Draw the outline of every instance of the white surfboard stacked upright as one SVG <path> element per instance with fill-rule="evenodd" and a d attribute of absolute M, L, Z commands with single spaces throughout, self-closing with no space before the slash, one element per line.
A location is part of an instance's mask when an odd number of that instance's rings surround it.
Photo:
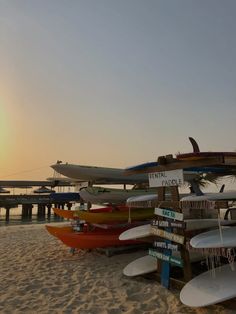
<path fill-rule="evenodd" d="M 180 301 L 186 305 L 193 307 L 201 307 L 211 305 L 217 303 L 236 297 L 236 263 L 224 265 L 205 272 L 194 278 L 184 286 L 180 293 Z M 236 247 L 236 227 L 229 227 L 227 228 L 217 229 L 202 233 L 192 238 L 190 242 L 192 247 L 201 249 L 212 248 L 231 248 Z"/>
<path fill-rule="evenodd" d="M 205 272 L 194 278 L 184 286 L 180 293 L 180 298 L 181 302 L 190 307 L 202 307 L 214 304 L 236 297 L 236 264 L 234 261 L 233 263 L 224 265 Z M 193 248 L 198 249 L 235 248 L 236 246 L 236 227 L 222 227 L 220 223 L 217 229 L 202 233 L 195 236 L 190 240 L 190 244 Z M 206 195 L 193 198 L 189 197 L 186 199 L 195 201 L 205 199 L 210 200 L 230 200 L 236 198 L 236 192 L 226 192 L 224 193 L 217 193 L 214 195 Z M 230 222 L 234 223 L 236 222 L 231 220 Z"/>
<path fill-rule="evenodd" d="M 188 282 L 183 288 L 180 293 L 180 298 L 181 302 L 190 307 L 201 307 L 217 303 L 236 297 L 236 263 L 230 265 L 228 264 L 214 269 L 213 273 L 212 270 L 205 272 Z M 222 228 L 202 233 L 192 238 L 190 243 L 193 248 L 229 248 L 236 247 L 236 227 L 220 227 Z M 123 271 L 124 275 L 129 276 L 136 276 L 157 271 L 157 265 L 156 258 L 149 255 L 147 255 L 137 259 L 126 266 Z M 236 223 L 236 220 L 202 219 L 189 219 L 185 221 L 187 230 L 193 230 L 216 227 L 220 224 L 220 226 L 225 226 Z M 122 233 L 119 238 L 120 240 L 137 239 L 144 238 L 152 236 L 151 228 L 151 224 L 146 224 L 128 230 Z M 206 200 L 229 200 L 236 199 L 236 192 L 225 192 L 223 193 L 209 193 L 203 196 L 190 196 L 183 199 L 185 200 L 191 201 Z M 199 260 L 203 257 L 202 253 L 195 253 L 190 253 L 190 259 L 195 261 Z M 145 195 L 145 201 L 149 201 Z M 131 201 L 136 201 L 133 197 Z M 172 252 L 176 255 L 177 252 Z M 142 199 L 140 196 L 138 200 Z"/>

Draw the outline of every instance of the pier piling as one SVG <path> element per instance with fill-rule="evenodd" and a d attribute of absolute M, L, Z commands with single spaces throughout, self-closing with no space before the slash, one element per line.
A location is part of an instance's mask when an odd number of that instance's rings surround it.
<path fill-rule="evenodd" d="M 5 207 L 6 211 L 5 221 L 8 222 L 9 222 L 10 216 L 10 208 L 11 207 L 7 206 Z"/>

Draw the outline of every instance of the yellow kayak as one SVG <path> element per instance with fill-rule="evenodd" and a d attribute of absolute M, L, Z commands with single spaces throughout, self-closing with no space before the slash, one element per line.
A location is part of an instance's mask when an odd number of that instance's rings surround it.
<path fill-rule="evenodd" d="M 89 223 L 95 223 L 102 224 L 128 221 L 129 219 L 134 220 L 141 220 L 150 219 L 154 217 L 154 209 L 152 208 L 147 208 L 143 209 L 139 208 L 141 209 L 132 209 L 125 211 L 104 212 L 96 213 L 91 212 L 87 211 L 83 211 L 79 210 L 74 212 L 74 217 L 78 217 L 80 220 L 84 220 Z"/>

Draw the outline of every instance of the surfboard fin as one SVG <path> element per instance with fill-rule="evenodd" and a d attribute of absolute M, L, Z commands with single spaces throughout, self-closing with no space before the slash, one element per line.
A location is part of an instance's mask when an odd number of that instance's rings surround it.
<path fill-rule="evenodd" d="M 200 149 L 196 141 L 194 141 L 196 140 L 191 137 L 189 137 L 189 139 L 191 143 L 193 148 L 193 152 L 196 152 L 194 153 L 200 152 Z"/>
<path fill-rule="evenodd" d="M 225 184 L 223 184 L 220 189 L 219 193 L 223 193 L 225 186 Z"/>

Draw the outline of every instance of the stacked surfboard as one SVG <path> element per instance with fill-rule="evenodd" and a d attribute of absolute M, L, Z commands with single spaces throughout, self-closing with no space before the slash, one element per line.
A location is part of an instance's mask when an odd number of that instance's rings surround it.
<path fill-rule="evenodd" d="M 114 235 L 117 242 L 146 240 L 153 242 L 148 254 L 132 262 L 124 268 L 123 273 L 128 276 L 135 276 L 157 270 L 157 260 L 162 262 L 161 280 L 164 286 L 168 287 L 170 265 L 183 267 L 182 253 L 187 247 L 183 248 L 186 244 L 185 231 L 214 228 L 216 229 L 203 232 L 191 238 L 189 247 L 191 260 L 196 261 L 207 255 L 209 262 L 209 270 L 190 280 L 183 288 L 180 293 L 180 300 L 186 305 L 193 307 L 199 307 L 213 304 L 236 297 L 236 264 L 234 260 L 234 249 L 236 245 L 236 227 L 229 226 L 236 221 L 227 221 L 219 219 L 186 219 L 183 214 L 170 209 L 156 208 L 154 213 L 153 205 L 156 201 L 156 195 L 144 196 L 139 196 L 143 202 L 141 207 L 145 207 L 145 201 L 152 207 L 145 210 L 146 219 L 154 219 L 150 223 L 132 228 L 131 223 L 128 227 L 96 229 L 100 226 L 94 226 L 92 237 L 101 247 L 104 240 L 100 235 L 110 238 Z M 145 164 L 128 169 L 132 173 L 142 174 L 150 172 L 160 171 L 161 169 L 185 171 L 185 179 L 192 180 L 197 172 L 218 174 L 222 175 L 229 174 L 236 170 L 236 152 L 200 152 L 197 144 L 193 143 L 194 153 L 179 154 L 176 159 L 168 158 L 160 159 L 161 165 L 157 163 Z M 96 224 L 106 226 L 127 221 L 145 219 L 140 210 L 130 210 L 95 213 L 77 211 L 78 219 L 85 220 L 88 224 Z M 214 196 L 189 197 L 182 200 L 182 205 L 187 207 L 191 204 L 204 204 L 215 210 L 214 203 L 220 200 L 236 200 L 236 193 L 228 194 L 224 192 Z M 64 237 L 64 243 L 73 248 L 82 247 L 79 243 L 84 236 L 89 242 L 90 230 L 79 231 L 77 237 L 75 232 L 68 238 L 70 231 L 64 230 L 61 238 L 58 232 L 53 233 L 61 239 Z M 102 197 L 107 191 L 100 191 L 89 190 L 89 197 Z M 228 258 L 229 263 L 223 266 L 215 265 L 220 263 L 220 255 Z M 138 200 L 134 197 L 129 204 L 137 204 Z M 149 182 L 153 179 L 156 175 L 150 175 Z M 94 247 L 94 243 L 85 245 Z M 150 184 L 151 188 L 156 186 Z M 159 218 L 154 218 L 154 214 Z M 159 170 L 155 170 L 159 166 Z"/>
<path fill-rule="evenodd" d="M 217 267 L 212 266 L 210 270 L 203 273 L 188 282 L 183 288 L 180 293 L 180 299 L 185 304 L 192 307 L 199 307 L 213 304 L 227 300 L 236 296 L 236 269 L 234 261 L 234 252 L 232 248 L 236 247 L 236 227 L 221 228 L 221 227 L 214 230 L 202 233 L 192 238 L 190 242 L 191 246 L 196 249 L 203 250 L 206 254 L 207 250 L 216 254 L 222 255 L 228 258 L 231 263 Z"/>

